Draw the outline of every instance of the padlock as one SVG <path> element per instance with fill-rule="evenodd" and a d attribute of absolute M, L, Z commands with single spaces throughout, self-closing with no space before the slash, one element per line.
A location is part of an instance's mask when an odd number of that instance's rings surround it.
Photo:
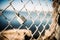
<path fill-rule="evenodd" d="M 16 15 L 18 22 L 21 24 L 25 23 L 26 20 L 25 17 Z"/>

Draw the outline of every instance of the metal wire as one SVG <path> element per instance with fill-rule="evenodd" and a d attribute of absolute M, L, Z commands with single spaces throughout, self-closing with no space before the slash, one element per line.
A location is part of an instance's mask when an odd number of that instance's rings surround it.
<path fill-rule="evenodd" d="M 26 18 L 27 21 L 27 18 L 30 19 L 32 22 L 30 26 L 29 27 L 27 26 L 24 27 L 28 30 L 30 30 L 31 27 L 32 29 L 33 24 L 34 26 L 36 29 L 33 33 L 32 36 L 33 37 L 38 30 L 39 35 L 42 36 L 41 34 L 42 34 L 45 29 L 46 25 L 48 24 L 49 25 L 49 26 L 53 23 L 49 24 L 47 23 L 49 23 L 50 19 L 52 18 L 53 20 L 52 16 L 53 15 L 52 12 L 54 12 L 49 10 L 51 6 L 48 5 L 48 0 L 42 0 L 44 1 L 46 5 L 44 6 L 48 7 L 48 9 L 47 7 L 48 11 L 45 11 L 43 6 L 41 2 L 41 0 L 35 0 L 39 2 L 36 2 L 39 4 L 36 4 L 40 6 L 39 7 L 41 7 L 42 11 L 43 11 L 44 17 L 41 19 L 39 15 L 41 14 L 41 11 L 38 7 L 39 10 L 39 12 L 36 8 L 37 6 L 35 5 L 34 0 L 29 0 L 25 3 L 24 2 L 24 1 L 25 0 L 20 0 L 23 4 L 24 3 L 24 4 L 23 7 L 18 11 L 20 12 L 18 12 L 14 6 L 12 5 L 14 1 L 15 0 L 11 0 L 11 1 L 8 6 L 4 9 L 3 8 L 2 13 L 11 6 L 15 13 L 16 15 L 14 17 L 12 17 L 12 19 L 8 21 L 7 17 L 6 16 L 2 14 L 3 16 L 3 18 L 7 20 L 8 24 L 4 29 L 3 31 L 2 29 L 2 33 L 4 31 L 10 26 L 14 29 L 14 28 L 11 24 L 11 23 L 16 17 L 17 14 L 18 18 L 20 16 L 22 15 L 20 14 L 19 13 L 21 13 L 21 12 L 24 8 L 28 14 L 25 18 Z M 26 6 L 29 2 L 33 5 L 33 9 L 34 8 L 32 12 L 38 13 L 37 14 L 37 16 L 33 19 L 31 16 L 31 11 L 28 11 L 30 10 L 26 8 Z M 34 24 L 36 20 L 38 20 L 38 17 L 40 22 L 38 26 L 36 24 L 35 26 Z M 40 32 L 38 28 L 42 26 L 41 25 L 43 26 L 43 30 Z M 20 26 L 18 26 L 18 29 L 22 29 L 20 28 L 25 24 L 20 24 Z M 46 18 L 47 14 L 49 14 L 51 15 L 47 20 Z M 45 19 L 46 19 L 46 24 L 44 25 L 42 24 Z M 18 13 L 19 15 L 18 17 Z M 51 5 L 52 5 L 52 4 L 51 3 Z M 51 13 L 49 13 L 49 12 L 50 12 Z M 28 18 L 28 17 L 29 17 L 30 18 Z M 18 20 L 18 22 L 19 22 L 19 21 Z M 38 23 L 38 22 L 37 21 L 37 23 Z M 17 33 L 18 33 L 18 32 L 17 31 Z M 14 37 L 13 36 L 13 38 L 14 38 Z"/>

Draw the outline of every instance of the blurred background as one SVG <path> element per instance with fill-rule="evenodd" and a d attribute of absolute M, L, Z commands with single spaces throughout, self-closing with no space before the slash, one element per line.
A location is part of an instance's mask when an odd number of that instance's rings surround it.
<path fill-rule="evenodd" d="M 13 0 L 13 1 L 12 0 L 0 0 L 0 11 L 2 11 L 2 13 L 0 12 L 0 31 L 3 31 L 3 30 L 8 30 L 8 29 L 15 29 L 15 28 L 19 28 L 19 29 L 26 29 L 29 28 L 29 30 L 31 30 L 34 37 L 37 38 L 39 36 L 39 32 L 40 32 L 43 30 L 42 34 L 45 32 L 45 30 L 49 29 L 50 24 L 52 23 L 52 11 L 53 11 L 53 8 L 52 8 L 52 1 L 51 0 Z M 17 20 L 16 13 L 18 13 L 19 14 L 19 16 L 23 16 L 27 20 L 23 24 L 20 24 L 19 21 Z M 13 5 L 13 7 L 11 5 Z M 13 8 L 15 8 L 15 10 Z M 44 29 L 44 27 L 46 28 Z M 37 30 L 38 27 L 38 30 Z M 15 10 L 17 10 L 15 11 Z M 40 31 L 38 32 L 38 31 Z M 12 1 L 12 2 L 11 1 Z M 43 29 L 44 29 L 44 30 Z M 35 31 L 36 31 L 36 32 Z M 35 32 L 35 33 L 34 33 Z"/>

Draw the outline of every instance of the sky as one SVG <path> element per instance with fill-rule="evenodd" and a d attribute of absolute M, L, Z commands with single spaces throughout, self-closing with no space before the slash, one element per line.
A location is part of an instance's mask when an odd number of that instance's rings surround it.
<path fill-rule="evenodd" d="M 15 0 L 12 2 L 12 4 L 17 11 L 20 11 L 23 8 L 23 10 L 22 11 L 27 11 L 25 9 L 26 8 L 28 11 L 34 11 L 34 10 L 37 10 L 37 11 L 52 11 L 54 9 L 52 8 L 52 1 L 51 0 L 32 0 L 33 1 L 33 5 L 32 2 L 30 0 Z M 0 9 L 5 9 L 8 6 L 11 0 L 0 0 Z M 7 10 L 13 10 L 11 6 Z M 25 6 L 25 8 L 23 8 L 25 3 L 26 4 Z M 41 5 L 39 4 L 40 1 Z M 28 3 L 27 2 L 28 2 Z M 27 4 L 26 3 L 27 3 Z"/>

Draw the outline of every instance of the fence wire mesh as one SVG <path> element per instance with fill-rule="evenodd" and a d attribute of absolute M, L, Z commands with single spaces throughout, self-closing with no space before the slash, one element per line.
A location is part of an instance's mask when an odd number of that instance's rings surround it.
<path fill-rule="evenodd" d="M 1 4 L 0 11 L 0 21 L 1 19 L 0 23 L 1 22 L 0 26 L 1 24 L 0 28 L 3 33 L 5 30 L 12 29 L 25 29 L 33 31 L 32 32 L 32 37 L 36 38 L 36 39 L 37 40 L 38 40 L 37 37 L 38 38 L 44 34 L 46 35 L 41 38 L 45 39 L 43 38 L 50 36 L 54 31 L 55 29 L 56 24 L 54 20 L 56 19 L 53 19 L 57 17 L 55 17 L 56 15 L 53 17 L 53 13 L 52 2 L 51 0 L 8 0 L 8 4 L 6 5 L 4 4 L 5 7 L 2 7 L 3 4 Z M 13 35 L 13 37 L 12 40 L 14 37 Z M 7 2 L 7 1 L 6 0 L 6 2 Z M 2 9 L 2 10 L 1 11 L 1 9 Z M 54 26 L 54 27 L 53 28 L 53 26 Z M 17 33 L 18 33 L 18 32 L 17 31 Z M 50 34 L 49 35 L 49 33 L 50 33 Z M 48 35 L 49 36 L 47 36 L 47 35 Z"/>

